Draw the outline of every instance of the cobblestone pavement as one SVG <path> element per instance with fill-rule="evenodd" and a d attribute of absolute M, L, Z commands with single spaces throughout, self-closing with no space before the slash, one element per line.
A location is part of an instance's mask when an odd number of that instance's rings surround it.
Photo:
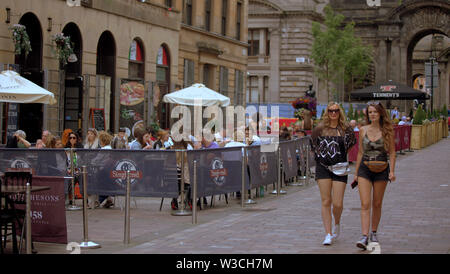
<path fill-rule="evenodd" d="M 321 202 L 317 184 L 312 180 L 308 186 L 289 186 L 284 188 L 288 194 L 278 196 L 270 194 L 271 185 L 262 198 L 255 198 L 257 204 L 240 208 L 240 200 L 232 197 L 227 205 L 222 197 L 216 196 L 214 207 L 199 211 L 197 224 L 193 226 L 191 216 L 171 216 L 170 199 L 165 200 L 162 211 L 158 211 L 161 199 L 147 198 L 137 198 L 136 203 L 132 202 L 131 217 L 131 243 L 124 246 L 124 214 L 119 205 L 121 201 L 116 201 L 116 208 L 89 210 L 89 239 L 102 245 L 101 249 L 81 250 L 82 254 L 102 253 L 151 254 L 156 253 L 175 254 L 280 254 L 311 253 L 315 254 L 332 253 L 370 253 L 359 250 L 355 244 L 360 237 L 360 203 L 358 190 L 347 186 L 341 224 L 341 236 L 331 247 L 321 245 L 325 235 L 321 218 Z M 396 168 L 397 181 L 388 185 L 384 199 L 382 219 L 378 231 L 381 253 L 417 253 L 422 254 L 435 253 L 446 254 L 450 253 L 450 165 L 449 161 L 450 149 L 450 137 L 426 148 L 398 156 Z M 69 242 L 82 242 L 82 211 L 68 212 L 67 217 Z M 69 253 L 64 245 L 41 243 L 34 244 L 40 254 L 55 253 Z"/>

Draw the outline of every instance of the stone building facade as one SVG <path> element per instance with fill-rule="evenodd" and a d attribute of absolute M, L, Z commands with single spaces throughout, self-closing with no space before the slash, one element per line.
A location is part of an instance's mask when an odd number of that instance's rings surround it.
<path fill-rule="evenodd" d="M 323 21 L 322 12 L 327 1 L 307 0 L 249 0 L 249 32 L 248 36 L 249 50 L 247 89 L 247 103 L 288 103 L 305 94 L 310 85 L 316 90 L 319 102 L 326 101 L 326 95 L 319 86 L 319 82 L 314 73 L 314 68 L 310 57 L 313 40 L 312 33 L 312 22 L 319 22 Z"/>
<path fill-rule="evenodd" d="M 180 35 L 179 60 L 179 79 L 180 87 L 186 87 L 196 83 L 200 83 L 229 97 L 234 105 L 243 105 L 245 94 L 245 76 L 247 72 L 247 26 L 248 0 L 184 0 L 183 5 Z"/>
<path fill-rule="evenodd" d="M 200 0 L 42 0 L 3 0 L 0 6 L 1 15 L 0 32 L 0 59 L 1 69 L 14 68 L 23 76 L 54 93 L 57 103 L 53 105 L 27 104 L 18 104 L 18 117 L 16 125 L 9 123 L 9 104 L 1 103 L 1 140 L 5 144 L 8 128 L 24 129 L 32 142 L 39 138 L 44 128 L 59 136 L 67 127 L 75 131 L 81 129 L 84 136 L 87 129 L 93 126 L 92 114 L 100 109 L 100 118 L 104 114 L 104 128 L 116 134 L 120 127 L 127 126 L 131 132 L 138 123 L 148 126 L 153 121 L 158 121 L 163 128 L 170 128 L 170 105 L 161 102 L 163 95 L 194 82 L 203 82 L 204 66 L 208 68 L 208 85 L 216 90 L 221 89 L 224 94 L 245 96 L 244 81 L 239 82 L 241 89 L 235 92 L 235 72 L 240 71 L 241 79 L 246 73 L 246 17 L 249 0 L 212 1 L 210 30 L 205 30 L 205 7 Z M 61 32 L 70 37 L 77 60 L 62 66 L 56 57 L 54 35 Z M 26 57 L 15 54 L 10 28 L 16 24 L 24 25 L 31 40 L 32 52 Z M 188 59 L 193 61 L 195 77 L 187 81 L 184 76 L 191 74 L 185 70 L 185 63 Z M 185 23 L 185 13 L 188 3 L 192 12 L 190 24 Z M 238 3 L 241 10 L 239 23 L 235 15 Z M 221 17 L 225 17 L 226 25 L 223 29 Z M 226 9 L 222 9 L 221 3 L 226 3 Z"/>
<path fill-rule="evenodd" d="M 349 21 L 353 20 L 356 24 L 355 30 L 357 35 L 361 37 L 365 43 L 370 44 L 374 50 L 375 82 L 391 80 L 403 83 L 412 87 L 415 79 L 424 73 L 423 59 L 414 61 L 413 54 L 418 42 L 423 38 L 431 34 L 448 38 L 450 34 L 450 2 L 445 0 L 433 0 L 429 1 L 421 0 L 379 0 L 380 5 L 368 6 L 367 1 L 353 0 L 330 0 L 331 6 L 338 12 L 344 14 Z M 450 106 L 450 92 L 449 88 L 450 80 L 450 66 L 448 61 L 449 53 L 448 43 L 439 48 L 434 54 L 439 64 L 439 88 L 434 90 L 433 102 L 434 108 L 440 108 L 445 104 Z M 392 105 L 399 106 L 400 110 L 408 112 L 413 102 L 391 101 Z"/>

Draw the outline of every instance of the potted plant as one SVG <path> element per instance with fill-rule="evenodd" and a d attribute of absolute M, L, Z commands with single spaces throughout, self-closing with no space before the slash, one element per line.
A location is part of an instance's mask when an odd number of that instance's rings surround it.
<path fill-rule="evenodd" d="M 18 55 L 24 53 L 26 57 L 32 50 L 30 40 L 28 35 L 26 31 L 26 27 L 23 25 L 19 24 L 15 24 L 12 26 L 8 28 L 12 31 L 12 37 L 14 44 L 15 50 L 15 54 Z"/>
<path fill-rule="evenodd" d="M 74 53 L 72 44 L 69 36 L 64 36 L 64 34 L 63 33 L 59 33 L 55 35 L 54 35 L 52 40 L 55 42 L 56 46 L 56 54 L 58 59 L 63 66 L 67 64 L 67 61 L 70 55 Z"/>

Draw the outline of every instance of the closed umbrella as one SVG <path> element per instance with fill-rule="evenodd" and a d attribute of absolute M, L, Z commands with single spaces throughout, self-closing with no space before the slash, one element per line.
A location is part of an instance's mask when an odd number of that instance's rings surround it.
<path fill-rule="evenodd" d="M 35 103 L 52 104 L 56 103 L 53 93 L 20 76 L 17 72 L 9 70 L 5 70 L 0 75 L 0 102 L 17 103 Z"/>

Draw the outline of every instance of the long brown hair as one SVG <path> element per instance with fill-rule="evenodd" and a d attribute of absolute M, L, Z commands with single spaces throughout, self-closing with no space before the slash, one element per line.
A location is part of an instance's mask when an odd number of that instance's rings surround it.
<path fill-rule="evenodd" d="M 391 140 L 394 134 L 393 126 L 389 116 L 386 111 L 384 107 L 381 103 L 368 103 L 366 110 L 366 116 L 365 116 L 367 124 L 371 124 L 371 122 L 369 118 L 369 110 L 368 110 L 370 106 L 374 107 L 379 114 L 380 116 L 379 122 L 382 133 L 382 135 L 384 142 L 384 147 L 387 152 L 389 153 Z"/>

